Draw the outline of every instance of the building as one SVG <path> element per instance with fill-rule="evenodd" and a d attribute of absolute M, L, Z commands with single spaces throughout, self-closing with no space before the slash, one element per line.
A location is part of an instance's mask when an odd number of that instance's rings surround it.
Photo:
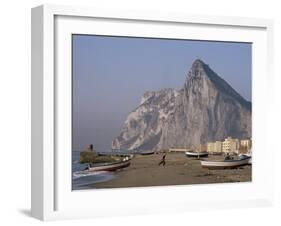
<path fill-rule="evenodd" d="M 247 148 L 247 149 L 251 149 L 252 143 L 251 139 L 242 139 L 244 140 L 240 140 L 240 145 Z"/>
<path fill-rule="evenodd" d="M 215 152 L 220 153 L 218 152 L 222 152 L 222 142 L 220 141 L 216 141 L 215 144 Z"/>
<path fill-rule="evenodd" d="M 222 142 L 220 141 L 216 141 L 214 142 L 208 142 L 207 145 L 207 151 L 210 153 L 218 153 L 222 152 Z"/>
<path fill-rule="evenodd" d="M 227 137 L 224 141 L 220 142 L 222 141 L 208 142 L 207 145 L 207 151 L 210 153 L 218 153 L 222 152 L 227 153 L 235 152 L 246 153 L 250 150 L 252 146 L 252 143 L 251 139 L 244 139 L 239 141 L 238 139 L 235 139 L 231 137 Z"/>
<path fill-rule="evenodd" d="M 239 151 L 242 153 L 247 153 L 252 147 L 252 140 L 250 139 L 242 139 L 244 140 L 240 140 L 240 146 Z"/>
<path fill-rule="evenodd" d="M 239 145 L 240 143 L 238 139 L 234 139 L 231 137 L 227 137 L 222 143 L 222 151 L 226 153 L 235 152 L 237 152 L 239 149 Z"/>
<path fill-rule="evenodd" d="M 216 143 L 212 142 L 208 142 L 207 145 L 207 150 L 209 153 L 213 153 L 215 148 L 215 145 L 214 144 Z"/>

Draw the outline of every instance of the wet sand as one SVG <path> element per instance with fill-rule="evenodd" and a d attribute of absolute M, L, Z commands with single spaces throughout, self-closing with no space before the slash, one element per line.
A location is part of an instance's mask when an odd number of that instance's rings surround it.
<path fill-rule="evenodd" d="M 90 185 L 90 188 L 109 188 L 132 187 L 157 186 L 164 185 L 176 185 L 199 184 L 233 182 L 247 182 L 251 181 L 252 170 L 251 169 L 251 165 L 242 166 L 236 169 L 210 170 L 201 167 L 200 160 L 186 157 L 184 153 L 168 153 L 166 157 L 166 166 L 158 166 L 158 163 L 161 161 L 163 154 L 143 155 L 136 155 L 131 161 L 131 166 L 116 172 L 116 178 L 110 181 Z M 217 158 L 217 156 L 210 156 L 207 158 Z"/>

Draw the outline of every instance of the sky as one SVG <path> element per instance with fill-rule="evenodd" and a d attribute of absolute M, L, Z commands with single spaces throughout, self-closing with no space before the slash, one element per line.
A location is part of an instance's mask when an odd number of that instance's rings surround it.
<path fill-rule="evenodd" d="M 111 140 L 119 135 L 128 114 L 137 107 L 145 91 L 156 91 L 165 88 L 181 89 L 184 84 L 187 74 L 194 60 L 201 59 L 214 71 L 225 80 L 239 93 L 247 100 L 251 101 L 251 83 L 252 51 L 250 43 L 219 42 L 186 40 L 156 39 L 144 38 L 102 36 L 88 35 L 72 35 L 72 77 L 73 88 L 72 93 L 73 97 L 72 106 L 72 151 L 81 151 L 89 144 L 93 144 L 96 151 L 111 151 Z"/>

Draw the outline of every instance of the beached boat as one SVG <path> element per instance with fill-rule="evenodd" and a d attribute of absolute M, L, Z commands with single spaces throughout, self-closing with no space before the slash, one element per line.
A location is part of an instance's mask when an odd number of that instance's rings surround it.
<path fill-rule="evenodd" d="M 208 156 L 208 152 L 200 152 L 190 151 L 186 151 L 185 154 L 187 157 L 197 157 L 198 158 L 203 157 L 207 157 Z"/>
<path fill-rule="evenodd" d="M 150 155 L 154 154 L 154 151 L 143 151 L 139 153 L 142 155 Z"/>
<path fill-rule="evenodd" d="M 218 161 L 207 160 L 203 160 L 201 161 L 201 165 L 203 168 L 218 169 L 236 168 L 241 166 L 249 164 L 249 162 L 251 159 L 251 157 L 247 156 L 241 156 L 239 159 Z"/>
<path fill-rule="evenodd" d="M 241 159 L 244 155 L 246 157 L 250 157 L 249 163 L 247 164 L 252 164 L 252 153 L 251 152 L 247 152 L 249 153 L 241 154 L 239 156 Z"/>
<path fill-rule="evenodd" d="M 84 170 L 87 171 L 92 172 L 95 171 L 114 171 L 123 168 L 127 167 L 131 164 L 130 163 L 131 158 L 128 157 L 121 161 L 111 163 L 107 163 L 97 164 L 89 166 Z"/>

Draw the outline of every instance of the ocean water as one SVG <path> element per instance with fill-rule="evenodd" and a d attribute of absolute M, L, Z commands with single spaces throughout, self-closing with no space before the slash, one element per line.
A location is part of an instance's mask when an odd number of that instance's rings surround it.
<path fill-rule="evenodd" d="M 117 177 L 117 175 L 113 172 L 102 171 L 96 172 L 84 172 L 84 170 L 87 166 L 87 164 L 80 164 L 79 161 L 80 156 L 80 152 L 76 151 L 72 151 L 72 189 L 74 190 L 95 188 L 94 185 L 98 183 L 108 181 L 113 179 Z"/>

